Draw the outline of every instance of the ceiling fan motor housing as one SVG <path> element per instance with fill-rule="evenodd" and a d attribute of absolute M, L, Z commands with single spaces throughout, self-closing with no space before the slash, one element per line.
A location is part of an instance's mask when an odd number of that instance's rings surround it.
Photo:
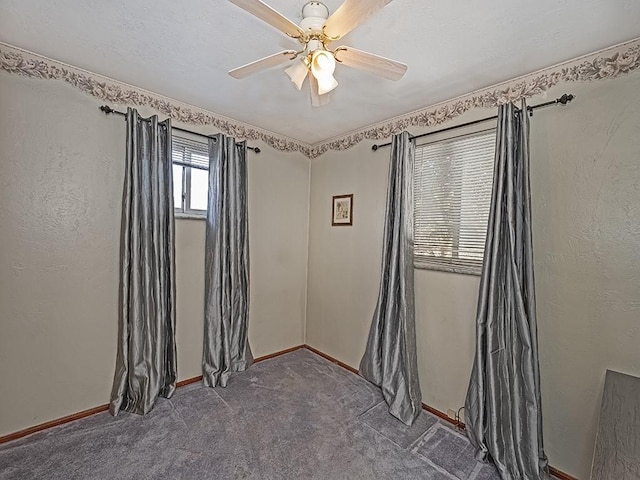
<path fill-rule="evenodd" d="M 322 33 L 322 28 L 329 15 L 329 10 L 322 2 L 312 1 L 305 4 L 302 9 L 302 14 L 303 18 L 299 25 L 301 29 L 310 34 L 318 34 Z M 313 39 L 309 41 L 308 47 L 308 51 L 312 52 L 321 47 L 320 41 Z"/>

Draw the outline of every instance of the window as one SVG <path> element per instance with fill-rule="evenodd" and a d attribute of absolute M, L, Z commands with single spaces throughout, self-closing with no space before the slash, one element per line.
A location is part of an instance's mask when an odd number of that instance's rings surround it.
<path fill-rule="evenodd" d="M 208 174 L 209 162 L 208 143 L 172 135 L 172 144 L 173 179 L 174 191 L 174 207 L 177 215 L 206 217 L 208 194 Z"/>
<path fill-rule="evenodd" d="M 461 273 L 480 274 L 482 265 L 491 197 L 496 133 L 492 130 L 422 145 L 416 147 L 414 179 L 415 197 L 414 223 L 415 227 L 414 260 L 415 267 Z"/>

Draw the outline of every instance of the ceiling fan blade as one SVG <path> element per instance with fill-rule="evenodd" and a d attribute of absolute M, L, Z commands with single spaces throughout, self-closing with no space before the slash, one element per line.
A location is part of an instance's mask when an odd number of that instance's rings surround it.
<path fill-rule="evenodd" d="M 346 66 L 364 70 L 387 79 L 396 81 L 403 77 L 407 69 L 407 65 L 397 61 L 350 47 L 339 47 L 335 52 L 335 57 L 337 61 Z"/>
<path fill-rule="evenodd" d="M 240 79 L 247 77 L 262 70 L 288 62 L 296 58 L 297 52 L 291 50 L 287 50 L 266 57 L 229 71 L 229 75 L 235 78 Z"/>
<path fill-rule="evenodd" d="M 376 12 L 393 0 L 345 0 L 343 4 L 327 19 L 324 25 L 324 32 L 330 39 L 336 40 L 342 37 L 362 23 Z"/>
<path fill-rule="evenodd" d="M 295 38 L 302 36 L 304 33 L 302 29 L 278 12 L 260 0 L 228 0 L 232 3 L 252 14 L 286 34 Z"/>
<path fill-rule="evenodd" d="M 317 79 L 312 75 L 308 75 L 309 79 L 309 83 L 311 96 L 311 102 L 313 107 L 317 107 L 325 105 L 329 103 L 330 99 L 329 95 L 320 95 L 318 89 L 319 89 Z"/>

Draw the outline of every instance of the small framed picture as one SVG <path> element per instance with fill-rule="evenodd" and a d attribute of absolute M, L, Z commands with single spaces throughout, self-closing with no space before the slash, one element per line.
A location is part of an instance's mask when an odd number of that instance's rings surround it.
<path fill-rule="evenodd" d="M 353 223 L 353 194 L 348 194 L 342 195 L 333 196 L 332 217 L 332 226 L 351 226 Z"/>

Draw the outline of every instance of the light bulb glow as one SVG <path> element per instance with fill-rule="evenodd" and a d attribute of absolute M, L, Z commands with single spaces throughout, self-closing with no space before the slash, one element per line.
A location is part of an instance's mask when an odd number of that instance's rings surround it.
<path fill-rule="evenodd" d="M 321 77 L 332 76 L 335 70 L 336 63 L 333 54 L 325 50 L 319 49 L 313 53 L 311 61 L 311 72 L 319 81 Z"/>
<path fill-rule="evenodd" d="M 322 49 L 319 49 L 312 53 L 310 67 L 312 75 L 317 79 L 318 89 L 318 95 L 324 95 L 337 87 L 338 83 L 334 77 L 333 74 L 335 70 L 336 62 L 332 53 Z"/>
<path fill-rule="evenodd" d="M 324 54 L 321 54 L 316 56 L 316 60 L 317 68 L 319 68 L 321 72 L 322 71 L 326 71 L 330 69 L 331 67 L 331 63 L 333 63 L 329 60 L 329 56 L 328 56 Z"/>

